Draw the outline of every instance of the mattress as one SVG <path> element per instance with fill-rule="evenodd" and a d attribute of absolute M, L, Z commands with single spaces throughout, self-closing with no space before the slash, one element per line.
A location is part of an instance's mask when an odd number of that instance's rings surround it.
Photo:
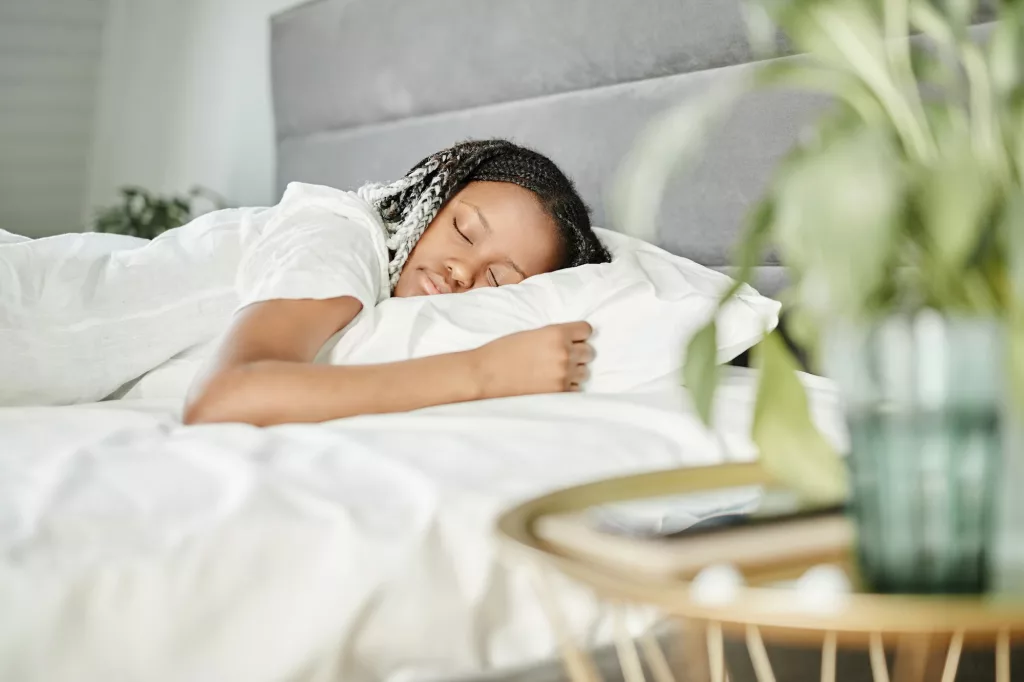
<path fill-rule="evenodd" d="M 357 417 L 319 425 L 291 425 L 262 429 L 232 423 L 182 428 L 175 403 L 122 401 L 63 408 L 11 408 L 0 410 L 0 627 L 0 679 L 26 682 L 145 680 L 347 680 L 409 680 L 448 679 L 526 665 L 555 655 L 555 642 L 533 588 L 534 568 L 501 557 L 492 525 L 501 510 L 520 500 L 568 485 L 610 476 L 754 457 L 748 438 L 754 375 L 738 369 L 731 373 L 718 397 L 716 434 L 699 425 L 682 391 L 629 395 L 559 394 L 450 405 L 402 414 Z M 595 647 L 610 636 L 608 608 L 579 586 L 559 581 L 558 599 L 579 642 Z M 841 447 L 844 436 L 835 393 L 825 380 L 806 377 L 817 420 Z M 651 624 L 651 615 L 637 610 L 629 623 L 635 632 Z"/>

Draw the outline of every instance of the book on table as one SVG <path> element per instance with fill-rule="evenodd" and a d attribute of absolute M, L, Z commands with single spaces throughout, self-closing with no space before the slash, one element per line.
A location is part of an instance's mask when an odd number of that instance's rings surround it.
<path fill-rule="evenodd" d="M 846 562 L 853 539 L 852 525 L 841 508 L 809 505 L 788 489 L 746 486 L 602 505 L 577 513 L 542 517 L 535 528 L 539 537 L 566 556 L 593 562 L 614 570 L 663 579 L 690 579 L 706 566 L 729 563 L 745 574 L 785 574 L 787 566 L 806 568 L 807 564 Z"/>

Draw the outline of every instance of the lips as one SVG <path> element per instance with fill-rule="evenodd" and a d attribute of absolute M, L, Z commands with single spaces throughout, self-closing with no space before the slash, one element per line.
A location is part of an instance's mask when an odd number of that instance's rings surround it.
<path fill-rule="evenodd" d="M 427 295 L 446 294 L 451 292 L 451 288 L 444 279 L 429 271 L 423 270 L 421 273 L 421 283 L 423 291 Z"/>

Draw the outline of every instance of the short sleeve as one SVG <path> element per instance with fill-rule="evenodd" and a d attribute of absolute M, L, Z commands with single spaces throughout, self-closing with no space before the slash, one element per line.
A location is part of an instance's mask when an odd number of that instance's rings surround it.
<path fill-rule="evenodd" d="M 360 301 L 364 308 L 371 308 L 390 295 L 387 268 L 388 259 L 383 226 L 375 211 L 354 194 L 320 186 L 292 183 L 271 218 L 254 234 L 246 237 L 236 283 L 241 307 L 260 301 L 279 299 L 323 299 L 351 296 Z"/>

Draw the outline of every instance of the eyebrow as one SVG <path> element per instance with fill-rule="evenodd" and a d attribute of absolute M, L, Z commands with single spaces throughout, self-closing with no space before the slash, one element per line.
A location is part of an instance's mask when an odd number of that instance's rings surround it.
<path fill-rule="evenodd" d="M 480 208 L 474 204 L 459 198 L 459 202 L 475 210 L 478 218 L 488 234 L 493 234 L 493 231 Z M 513 268 L 523 279 L 528 278 L 523 271 L 510 257 L 506 259 L 507 264 Z"/>
<path fill-rule="evenodd" d="M 474 209 L 477 215 L 479 220 L 482 224 L 488 233 L 492 233 L 493 231 L 487 220 L 479 207 L 471 203 L 461 199 L 459 201 L 463 204 Z"/>

